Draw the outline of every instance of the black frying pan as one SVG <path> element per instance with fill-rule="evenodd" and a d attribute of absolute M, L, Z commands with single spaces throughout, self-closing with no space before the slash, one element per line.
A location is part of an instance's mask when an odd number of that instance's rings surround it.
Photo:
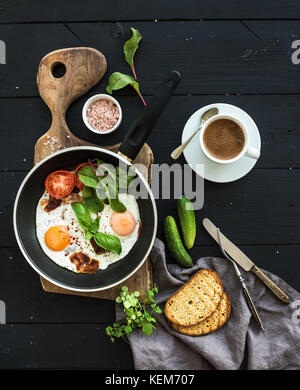
<path fill-rule="evenodd" d="M 29 264 L 44 278 L 61 287 L 77 291 L 93 291 L 107 289 L 123 281 L 132 275 L 145 261 L 153 245 L 157 228 L 157 214 L 155 202 L 152 192 L 143 176 L 137 171 L 140 187 L 150 195 L 145 199 L 137 199 L 143 228 L 140 237 L 126 257 L 110 266 L 105 270 L 100 270 L 93 274 L 78 274 L 61 267 L 48 258 L 42 250 L 36 237 L 35 220 L 36 206 L 44 191 L 44 180 L 52 172 L 56 170 L 72 170 L 80 163 L 91 158 L 98 158 L 107 163 L 117 166 L 120 160 L 128 165 L 134 160 L 156 123 L 163 109 L 180 81 L 180 76 L 178 72 L 174 71 L 169 73 L 162 83 L 147 107 L 132 125 L 120 148 L 119 154 L 100 148 L 87 146 L 68 148 L 48 156 L 33 168 L 24 179 L 17 194 L 14 207 L 14 228 L 17 241 L 22 252 Z"/>

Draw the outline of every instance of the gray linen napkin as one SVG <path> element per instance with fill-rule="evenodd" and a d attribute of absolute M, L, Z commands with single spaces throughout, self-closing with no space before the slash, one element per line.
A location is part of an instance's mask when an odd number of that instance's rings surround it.
<path fill-rule="evenodd" d="M 164 243 L 157 238 L 150 256 L 153 265 L 154 280 L 158 286 L 159 292 L 155 299 L 162 309 L 168 297 L 172 294 L 198 270 L 204 268 L 214 269 L 219 275 L 226 291 L 230 297 L 232 306 L 230 318 L 226 324 L 218 331 L 205 336 L 193 337 L 179 334 L 170 327 L 164 314 L 155 314 L 158 324 L 155 330 L 150 336 L 146 336 L 139 330 L 132 333 L 129 338 L 136 369 L 154 370 L 163 369 L 177 370 L 208 369 L 296 369 L 300 369 L 300 324 L 293 323 L 293 314 L 295 318 L 295 301 L 300 299 L 300 294 L 278 277 L 267 271 L 263 271 L 291 297 L 291 303 L 287 305 L 279 301 L 254 274 L 243 272 L 245 281 L 251 292 L 265 327 L 265 333 L 259 330 L 249 310 L 233 267 L 229 261 L 221 258 L 206 257 L 198 259 L 192 268 L 184 269 L 174 264 L 166 264 Z M 122 309 L 117 304 L 117 320 L 123 317 Z"/>

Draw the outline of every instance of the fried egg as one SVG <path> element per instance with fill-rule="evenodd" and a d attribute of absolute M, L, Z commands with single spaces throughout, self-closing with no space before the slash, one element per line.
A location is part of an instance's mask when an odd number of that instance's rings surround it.
<path fill-rule="evenodd" d="M 101 254 L 96 254 L 91 242 L 85 238 L 86 233 L 80 226 L 70 204 L 73 202 L 72 195 L 77 196 L 79 195 L 73 194 L 63 200 L 61 204 L 53 210 L 48 212 L 44 211 L 44 206 L 47 202 L 49 198 L 49 194 L 45 191 L 38 203 L 36 210 L 36 232 L 39 243 L 42 249 L 47 256 L 58 265 L 74 272 L 78 272 L 76 265 L 71 261 L 70 257 L 75 253 L 80 252 L 92 259 L 96 260 L 99 265 L 99 269 L 105 269 L 111 264 L 124 258 L 130 251 L 138 239 L 140 227 L 140 216 L 137 202 L 133 195 L 125 194 L 119 194 L 119 199 L 125 206 L 127 210 L 123 213 L 117 213 L 113 211 L 109 205 L 106 205 L 101 213 L 90 213 L 93 220 L 100 215 L 99 232 L 111 234 L 119 238 L 121 243 L 122 249 L 120 255 L 110 252 L 105 252 Z"/>

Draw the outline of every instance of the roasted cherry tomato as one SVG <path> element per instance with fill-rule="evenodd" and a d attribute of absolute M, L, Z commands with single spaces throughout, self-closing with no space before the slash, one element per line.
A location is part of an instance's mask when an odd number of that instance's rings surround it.
<path fill-rule="evenodd" d="M 74 172 L 75 180 L 75 184 L 77 188 L 78 188 L 81 192 L 84 186 L 84 184 L 80 181 L 78 176 L 77 174 L 78 170 L 87 165 L 88 165 L 87 161 L 86 163 L 82 163 L 77 166 Z"/>
<path fill-rule="evenodd" d="M 51 196 L 57 199 L 62 199 L 68 196 L 73 190 L 75 186 L 75 177 L 72 172 L 68 171 L 59 170 L 52 173 L 46 178 L 45 183 L 45 187 Z"/>

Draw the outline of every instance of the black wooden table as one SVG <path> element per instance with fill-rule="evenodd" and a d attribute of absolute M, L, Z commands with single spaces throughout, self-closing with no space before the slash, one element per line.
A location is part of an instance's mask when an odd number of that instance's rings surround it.
<path fill-rule="evenodd" d="M 15 194 L 22 180 L 33 164 L 33 147 L 36 141 L 50 126 L 50 113 L 39 97 L 35 81 L 36 72 L 40 59 L 50 51 L 60 48 L 79 46 L 95 47 L 104 53 L 108 61 L 107 75 L 89 94 L 104 92 L 108 76 L 112 71 L 130 72 L 128 66 L 123 59 L 122 48 L 130 27 L 135 26 L 144 36 L 135 62 L 144 98 L 149 100 L 164 74 L 171 69 L 178 69 L 184 79 L 163 114 L 149 142 L 157 163 L 171 163 L 170 152 L 180 142 L 183 126 L 190 115 L 201 106 L 215 102 L 231 103 L 247 111 L 257 123 L 262 136 L 262 156 L 253 170 L 241 180 L 228 184 L 205 183 L 205 207 L 196 213 L 198 225 L 204 216 L 210 217 L 260 266 L 280 276 L 294 287 L 300 290 L 300 186 L 299 179 L 300 157 L 300 67 L 291 62 L 292 42 L 300 38 L 300 4 L 295 0 L 264 2 L 260 1 L 170 0 L 148 2 L 112 0 L 108 2 L 94 0 L 74 1 L 33 0 L 29 2 L 0 0 L 0 39 L 6 43 L 6 65 L 0 65 L 0 172 L 1 184 L 0 207 L 0 299 L 5 301 L 7 310 L 7 325 L 0 325 L 0 368 L 133 368 L 133 362 L 129 346 L 121 341 L 111 345 L 104 328 L 114 320 L 114 303 L 109 301 L 44 293 L 37 275 L 26 262 L 17 247 L 12 226 L 12 211 Z M 140 100 L 127 89 L 117 95 L 123 109 L 124 119 L 120 130 L 102 141 L 108 145 L 121 140 L 130 124 L 142 109 Z M 72 131 L 82 138 L 97 142 L 99 138 L 91 136 L 81 120 L 81 109 L 86 97 L 82 97 L 71 106 L 66 119 Z M 192 256 L 219 255 L 219 250 L 203 229 L 199 228 Z M 158 237 L 163 238 L 162 222 L 167 215 L 176 213 L 176 201 L 158 200 L 159 225 Z"/>

